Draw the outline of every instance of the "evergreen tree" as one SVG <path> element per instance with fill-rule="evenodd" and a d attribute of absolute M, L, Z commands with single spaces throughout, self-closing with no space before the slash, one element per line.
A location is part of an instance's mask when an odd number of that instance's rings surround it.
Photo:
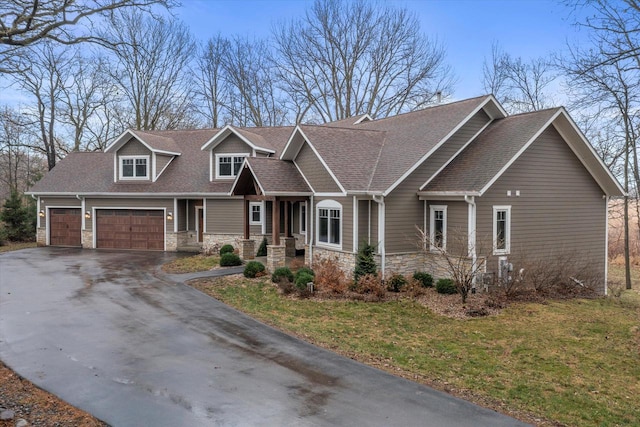
<path fill-rule="evenodd" d="M 375 262 L 374 256 L 375 250 L 375 246 L 367 244 L 365 244 L 359 249 L 356 260 L 356 265 L 354 271 L 354 278 L 356 283 L 360 277 L 369 274 L 377 274 L 377 266 Z"/>
<path fill-rule="evenodd" d="M 2 210 L 0 213 L 0 219 L 4 224 L 4 234 L 8 241 L 22 241 L 34 239 L 35 231 L 35 227 L 33 207 L 23 205 L 23 201 L 21 195 L 16 191 L 12 191 L 11 195 L 5 202 Z"/>

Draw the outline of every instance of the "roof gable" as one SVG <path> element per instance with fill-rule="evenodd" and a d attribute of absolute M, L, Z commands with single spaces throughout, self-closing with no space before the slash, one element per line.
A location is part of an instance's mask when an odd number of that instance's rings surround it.
<path fill-rule="evenodd" d="M 275 149 L 267 148 L 265 140 L 262 136 L 256 134 L 245 129 L 236 128 L 230 125 L 227 125 L 217 133 L 201 147 L 201 151 L 213 150 L 227 138 L 231 135 L 235 135 L 248 145 L 252 150 L 271 154 L 275 154 Z"/>
<path fill-rule="evenodd" d="M 264 157 L 260 158 L 252 157 L 254 158 L 246 158 L 242 170 L 238 175 L 231 189 L 230 195 L 241 195 L 258 193 L 254 185 L 258 187 L 260 194 L 266 196 L 279 195 L 277 196 L 290 195 L 303 195 L 307 196 L 313 194 L 313 192 L 306 183 L 302 175 L 292 162 L 271 158 Z"/>
<path fill-rule="evenodd" d="M 116 152 L 125 145 L 133 138 L 142 144 L 152 152 L 160 154 L 179 156 L 181 153 L 178 146 L 172 138 L 167 137 L 147 132 L 139 131 L 135 131 L 131 129 L 128 129 L 117 138 L 108 146 L 104 150 L 105 153 Z"/>

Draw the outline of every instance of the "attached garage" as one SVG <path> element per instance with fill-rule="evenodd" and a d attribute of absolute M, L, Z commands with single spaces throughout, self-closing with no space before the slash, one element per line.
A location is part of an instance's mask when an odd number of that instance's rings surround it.
<path fill-rule="evenodd" d="M 49 244 L 53 246 L 72 246 L 77 247 L 81 246 L 81 210 L 78 208 L 51 208 L 49 211 Z"/>
<path fill-rule="evenodd" d="M 105 209 L 98 209 L 96 213 L 96 248 L 123 249 L 148 250 L 164 250 L 165 244 L 165 231 L 164 210 Z"/>

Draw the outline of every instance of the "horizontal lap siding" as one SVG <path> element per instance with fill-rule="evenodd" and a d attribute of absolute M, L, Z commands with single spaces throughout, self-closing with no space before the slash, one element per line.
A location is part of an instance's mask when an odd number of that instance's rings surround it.
<path fill-rule="evenodd" d="M 243 234 L 244 226 L 243 205 L 244 201 L 241 197 L 240 199 L 207 199 L 206 212 L 206 225 L 205 229 L 207 233 L 214 234 Z"/>
<path fill-rule="evenodd" d="M 214 148 L 214 154 L 223 153 L 246 153 L 250 154 L 252 151 L 251 147 L 235 135 L 230 135 L 222 142 Z"/>
<path fill-rule="evenodd" d="M 448 251 L 456 253 L 466 252 L 468 248 L 468 203 L 460 201 L 429 201 L 427 207 L 427 235 L 430 236 L 430 206 L 438 205 L 447 207 L 447 227 L 446 231 L 447 247 Z"/>
<path fill-rule="evenodd" d="M 305 177 L 316 192 L 341 192 L 339 187 L 313 151 L 305 142 L 295 160 L 295 162 Z"/>
<path fill-rule="evenodd" d="M 126 199 L 122 198 L 116 199 L 93 199 L 87 198 L 85 201 L 85 208 L 90 211 L 94 208 L 98 209 L 103 208 L 111 208 L 140 209 L 145 210 L 149 209 L 153 210 L 158 209 L 165 209 L 165 212 L 174 212 L 174 199 Z M 174 224 L 173 221 L 166 221 L 166 232 L 173 232 L 174 228 Z M 86 230 L 92 230 L 92 221 L 86 220 Z"/>
<path fill-rule="evenodd" d="M 163 170 L 167 165 L 172 160 L 173 156 L 170 156 L 157 154 L 156 157 L 156 179 L 163 171 Z"/>
<path fill-rule="evenodd" d="M 372 203 L 368 200 L 358 200 L 358 242 L 359 246 L 366 244 L 370 244 L 369 237 L 369 203 Z M 377 209 L 377 204 L 375 204 L 375 208 Z M 376 225 L 377 228 L 377 222 Z"/>
<path fill-rule="evenodd" d="M 532 259 L 548 257 L 562 253 L 571 254 L 583 260 L 587 260 L 604 273 L 606 216 L 603 192 L 554 128 L 550 126 L 505 173 L 478 202 L 477 215 L 478 237 L 492 238 L 493 216 L 492 205 L 511 205 L 511 257 L 515 260 L 524 257 Z M 497 259 L 492 259 L 489 266 L 492 270 L 492 263 L 497 265 Z M 520 197 L 515 197 L 516 189 L 520 191 Z M 513 192 L 511 197 L 506 196 L 507 191 Z"/>
<path fill-rule="evenodd" d="M 49 197 L 41 197 L 40 199 L 41 205 L 39 209 L 43 209 L 46 207 L 64 206 L 65 207 L 81 207 L 81 200 L 75 197 L 63 197 L 59 198 Z"/>
<path fill-rule="evenodd" d="M 491 120 L 482 109 L 475 115 L 461 128 L 395 189 L 391 193 L 385 200 L 386 232 L 386 253 L 415 251 L 417 238 L 416 233 L 416 225 L 422 228 L 424 219 L 424 203 L 418 199 L 417 193 L 422 185 L 480 130 Z"/>

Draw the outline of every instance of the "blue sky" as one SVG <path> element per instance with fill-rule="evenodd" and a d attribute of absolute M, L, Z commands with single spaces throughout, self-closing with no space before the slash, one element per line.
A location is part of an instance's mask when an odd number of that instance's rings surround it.
<path fill-rule="evenodd" d="M 562 51 L 568 42 L 574 45 L 585 41 L 585 30 L 581 31 L 574 25 L 575 15 L 558 1 L 540 0 L 394 0 L 387 3 L 407 8 L 417 14 L 423 32 L 430 37 L 435 37 L 445 46 L 448 62 L 458 78 L 453 98 L 460 99 L 482 94 L 482 66 L 484 58 L 490 56 L 492 43 L 496 40 L 507 53 L 527 59 L 545 55 L 553 51 Z M 306 8 L 312 4 L 312 0 L 183 0 L 183 5 L 175 12 L 188 25 L 198 39 L 205 40 L 219 32 L 226 37 L 237 34 L 259 37 L 268 36 L 273 23 L 282 20 L 289 20 L 303 15 Z"/>

